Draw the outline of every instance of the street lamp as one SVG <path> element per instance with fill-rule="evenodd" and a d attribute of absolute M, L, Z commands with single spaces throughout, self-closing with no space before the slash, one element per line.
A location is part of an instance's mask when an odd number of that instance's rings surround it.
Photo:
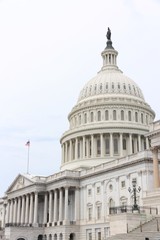
<path fill-rule="evenodd" d="M 134 179 L 133 178 L 132 183 L 133 188 L 131 189 L 129 186 L 128 191 L 131 193 L 133 193 L 134 203 L 132 209 L 134 211 L 139 211 L 139 208 L 137 204 L 137 198 L 136 193 L 139 193 L 141 191 L 141 187 L 139 186 L 137 190 L 136 185 L 136 179 Z"/>

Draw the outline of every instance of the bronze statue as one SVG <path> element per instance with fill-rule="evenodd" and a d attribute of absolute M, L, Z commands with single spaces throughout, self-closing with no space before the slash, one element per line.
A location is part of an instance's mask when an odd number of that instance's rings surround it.
<path fill-rule="evenodd" d="M 106 36 L 109 41 L 111 40 L 111 32 L 109 26 L 108 28 L 107 35 Z"/>

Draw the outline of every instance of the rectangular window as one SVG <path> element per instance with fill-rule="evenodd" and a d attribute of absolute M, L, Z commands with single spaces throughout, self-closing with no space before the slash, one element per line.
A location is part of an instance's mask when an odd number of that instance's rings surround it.
<path fill-rule="evenodd" d="M 98 232 L 98 240 L 101 240 L 101 232 Z"/>
<path fill-rule="evenodd" d="M 90 208 L 92 207 L 88 208 L 88 220 L 92 220 L 92 208 Z"/>
<path fill-rule="evenodd" d="M 97 206 L 97 219 L 99 220 L 101 217 L 101 206 Z"/>
<path fill-rule="evenodd" d="M 101 193 L 100 192 L 100 187 L 97 187 L 97 194 Z"/>
<path fill-rule="evenodd" d="M 121 184 L 121 188 L 125 188 L 125 181 L 122 181 Z"/>
<path fill-rule="evenodd" d="M 88 189 L 88 196 L 91 196 L 92 192 L 91 189 Z"/>
<path fill-rule="evenodd" d="M 110 152 L 110 145 L 109 138 L 106 138 L 105 141 L 105 154 L 109 154 Z"/>
<path fill-rule="evenodd" d="M 101 148 L 100 139 L 98 137 L 97 142 L 97 155 L 100 155 L 101 153 Z"/>
<path fill-rule="evenodd" d="M 88 239 L 91 240 L 92 240 L 92 235 L 91 231 L 88 235 Z"/>
<path fill-rule="evenodd" d="M 118 139 L 116 137 L 114 140 L 114 154 L 118 154 Z"/>

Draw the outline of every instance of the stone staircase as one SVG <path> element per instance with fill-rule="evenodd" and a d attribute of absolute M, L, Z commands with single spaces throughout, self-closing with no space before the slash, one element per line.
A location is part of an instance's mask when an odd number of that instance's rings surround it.
<path fill-rule="evenodd" d="M 146 240 L 148 238 L 150 240 L 160 240 L 160 217 L 155 217 L 155 218 L 143 224 L 135 229 L 134 228 L 131 232 L 124 234 L 118 234 L 114 236 L 109 237 L 107 240 Z"/>

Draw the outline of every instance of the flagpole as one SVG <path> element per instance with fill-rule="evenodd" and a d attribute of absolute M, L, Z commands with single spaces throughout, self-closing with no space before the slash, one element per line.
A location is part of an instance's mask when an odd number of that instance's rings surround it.
<path fill-rule="evenodd" d="M 28 150 L 27 163 L 27 174 L 29 174 L 29 151 L 30 153 L 29 149 L 30 151 L 30 146 L 28 144 Z"/>
<path fill-rule="evenodd" d="M 27 174 L 29 174 L 29 157 L 30 153 L 29 155 L 30 151 L 30 141 L 26 141 L 28 142 L 25 144 L 28 148 L 27 161 Z"/>

